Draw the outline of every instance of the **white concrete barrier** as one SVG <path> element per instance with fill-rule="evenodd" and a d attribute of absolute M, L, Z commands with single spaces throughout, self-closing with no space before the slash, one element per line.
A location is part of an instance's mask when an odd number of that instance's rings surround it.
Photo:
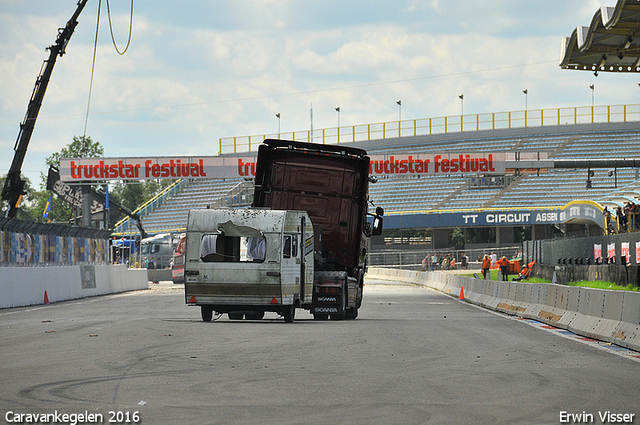
<path fill-rule="evenodd" d="M 0 308 L 6 308 L 41 304 L 45 303 L 45 291 L 49 302 L 54 302 L 93 296 L 144 289 L 148 289 L 147 269 L 129 269 L 124 265 L 91 265 L 87 266 L 17 267 L 0 267 Z"/>
<path fill-rule="evenodd" d="M 369 268 L 368 277 L 391 280 L 427 286 L 457 298 L 462 287 L 466 301 L 509 314 L 541 321 L 550 325 L 569 330 L 579 335 L 609 342 L 635 350 L 640 352 L 640 292 L 604 290 L 553 284 L 533 284 L 522 282 L 485 280 L 438 272 L 422 272 L 394 270 L 379 268 Z"/>

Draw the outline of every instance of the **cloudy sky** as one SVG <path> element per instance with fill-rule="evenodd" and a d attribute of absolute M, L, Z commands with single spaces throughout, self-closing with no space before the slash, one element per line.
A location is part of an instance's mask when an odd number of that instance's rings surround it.
<path fill-rule="evenodd" d="M 218 154 L 219 138 L 276 133 L 279 112 L 281 132 L 309 130 L 311 104 L 315 130 L 337 126 L 336 106 L 340 106 L 340 121 L 342 126 L 398 120 L 397 100 L 402 99 L 402 120 L 460 114 L 459 94 L 464 92 L 464 114 L 524 110 L 523 88 L 528 88 L 528 109 L 585 106 L 591 105 L 590 84 L 596 84 L 596 105 L 640 104 L 640 76 L 601 73 L 597 78 L 590 72 L 560 70 L 559 66 L 561 37 L 570 35 L 577 25 L 588 25 L 597 9 L 603 5 L 613 6 L 616 0 L 455 0 L 312 0 L 192 0 L 188 1 L 134 0 L 133 31 L 129 50 L 121 57 L 111 42 L 105 0 L 102 4 L 93 88 L 86 134 L 102 144 L 108 157 Z M 76 9 L 77 0 L 0 0 L 0 171 L 4 176 L 10 167 L 14 146 L 38 73 L 48 53 L 43 50 L 54 43 L 58 28 L 64 25 Z M 45 158 L 84 134 L 99 0 L 89 0 L 64 56 L 58 58 L 22 171 L 37 186 L 40 172 L 46 172 Z M 124 49 L 128 34 L 131 0 L 109 0 L 117 48 Z"/>

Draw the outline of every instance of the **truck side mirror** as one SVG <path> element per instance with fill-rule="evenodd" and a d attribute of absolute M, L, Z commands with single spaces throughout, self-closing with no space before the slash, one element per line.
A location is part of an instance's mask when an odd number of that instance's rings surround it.
<path fill-rule="evenodd" d="M 374 236 L 377 236 L 382 234 L 383 226 L 383 218 L 379 215 L 375 215 L 373 221 L 372 232 L 370 233 Z"/>
<path fill-rule="evenodd" d="M 380 217 L 382 217 L 384 214 L 384 209 L 381 207 L 376 207 L 376 215 Z"/>

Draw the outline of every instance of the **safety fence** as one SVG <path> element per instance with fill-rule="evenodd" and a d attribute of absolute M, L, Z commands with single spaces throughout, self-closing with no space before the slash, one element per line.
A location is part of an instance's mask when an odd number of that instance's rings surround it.
<path fill-rule="evenodd" d="M 83 228 L 54 224 L 28 222 L 14 219 L 5 218 L 0 220 L 0 266 L 11 267 L 35 266 L 97 264 L 105 264 L 109 262 L 109 231 Z"/>
<path fill-rule="evenodd" d="M 568 330 L 576 334 L 596 339 L 640 351 L 640 292 L 606 290 L 541 283 L 537 284 L 509 281 L 496 281 L 480 279 L 439 272 L 426 272 L 379 268 L 368 269 L 367 279 L 380 279 L 426 286 L 483 307 L 511 315 L 543 322 L 555 327 Z"/>
<path fill-rule="evenodd" d="M 340 126 L 321 129 L 296 131 L 258 135 L 219 138 L 219 154 L 255 151 L 260 143 L 265 139 L 272 138 L 327 144 L 332 144 L 390 138 L 472 131 L 533 127 L 556 126 L 571 124 L 608 123 L 617 122 L 640 121 L 640 103 L 629 105 L 612 105 L 572 107 L 541 109 L 530 109 L 513 111 L 449 116 L 408 120 L 401 120 L 346 126 Z"/>
<path fill-rule="evenodd" d="M 436 260 L 434 269 L 440 269 L 442 260 L 446 256 L 455 259 L 457 269 L 461 268 L 463 256 L 467 256 L 470 266 L 476 266 L 482 262 L 483 254 L 488 254 L 495 253 L 498 258 L 505 256 L 510 259 L 520 256 L 523 246 L 517 245 L 506 247 L 499 247 L 471 248 L 462 250 L 454 249 L 414 249 L 408 250 L 390 249 L 371 251 L 367 252 L 367 264 L 370 266 L 400 268 L 413 268 L 417 269 L 421 268 L 423 259 L 428 255 L 432 258 L 435 254 Z"/>

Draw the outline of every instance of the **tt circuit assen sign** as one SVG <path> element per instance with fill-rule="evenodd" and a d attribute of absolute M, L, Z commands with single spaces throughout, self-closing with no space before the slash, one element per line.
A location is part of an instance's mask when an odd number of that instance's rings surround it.
<path fill-rule="evenodd" d="M 236 157 L 204 156 L 187 157 L 113 158 L 63 158 L 60 162 L 60 179 L 65 182 L 77 182 L 117 180 L 177 179 L 182 178 L 197 179 L 255 177 L 256 156 Z M 505 174 L 505 153 L 486 154 L 482 153 L 457 153 L 455 154 L 416 154 L 372 155 L 370 165 L 370 175 L 414 175 L 485 174 Z"/>
<path fill-rule="evenodd" d="M 599 227 L 604 228 L 604 219 L 601 206 L 591 201 L 575 201 L 559 208 L 522 209 L 502 211 L 490 210 L 467 211 L 463 212 L 451 211 L 437 211 L 421 213 L 403 214 L 385 214 L 385 228 L 419 228 L 423 227 L 430 228 L 478 227 L 510 226 L 512 227 L 547 224 L 562 224 L 572 222 L 598 225 Z"/>

